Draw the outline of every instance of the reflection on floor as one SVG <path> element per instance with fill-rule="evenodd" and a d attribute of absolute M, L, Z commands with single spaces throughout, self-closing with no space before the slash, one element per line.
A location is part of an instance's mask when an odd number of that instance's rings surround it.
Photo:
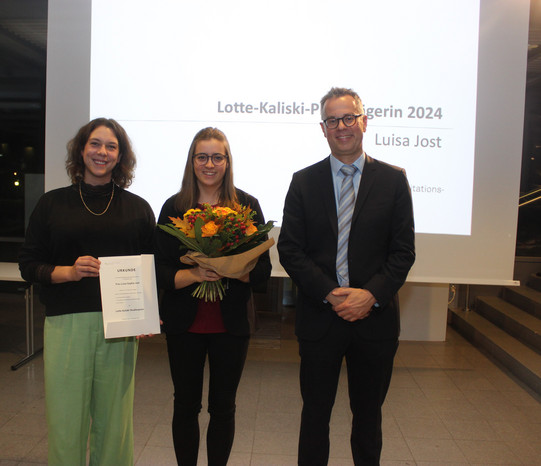
<path fill-rule="evenodd" d="M 401 342 L 390 391 L 384 407 L 384 432 L 383 465 L 541 465 L 541 402 L 452 330 L 448 329 L 447 342 Z M 295 465 L 301 403 L 298 385 L 299 361 L 296 342 L 292 334 L 293 310 L 281 316 L 262 313 L 257 316 L 258 331 L 253 339 L 238 395 L 237 431 L 229 465 Z M 46 464 L 47 441 L 44 414 L 43 365 L 41 355 L 15 372 L 9 367 L 23 356 L 24 341 L 14 345 L 13 332 L 23 336 L 24 322 L 15 324 L 15 319 L 0 296 L 0 466 Z M 172 390 L 163 335 L 141 343 L 136 378 L 135 423 L 135 453 L 137 466 L 175 465 L 170 432 L 172 405 Z M 343 372 L 332 419 L 330 465 L 352 465 L 348 438 L 351 419 L 348 406 L 345 376 Z M 199 465 L 207 464 L 204 438 L 208 416 L 204 407 L 201 415 L 202 439 Z"/>

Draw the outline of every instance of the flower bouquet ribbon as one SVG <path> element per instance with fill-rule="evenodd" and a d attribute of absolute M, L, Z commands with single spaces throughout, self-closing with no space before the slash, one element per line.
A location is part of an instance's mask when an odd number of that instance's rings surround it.
<path fill-rule="evenodd" d="M 237 279 L 249 273 L 255 266 L 260 255 L 272 247 L 275 239 L 267 239 L 268 232 L 273 228 L 273 221 L 269 221 L 264 225 L 256 225 L 253 219 L 255 212 L 249 207 L 238 205 L 233 209 L 226 207 L 215 207 L 205 204 L 202 209 L 191 209 L 184 214 L 183 219 L 170 217 L 172 224 L 158 225 L 163 230 L 179 239 L 181 243 L 180 248 L 188 251 L 179 259 L 184 263 L 190 265 L 198 265 L 212 270 L 224 277 Z M 225 291 L 222 281 L 202 281 L 191 295 L 209 301 L 215 301 L 223 299 Z"/>

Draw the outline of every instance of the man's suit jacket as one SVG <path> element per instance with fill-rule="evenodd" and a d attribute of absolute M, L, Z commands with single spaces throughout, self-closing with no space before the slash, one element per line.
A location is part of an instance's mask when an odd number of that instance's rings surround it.
<path fill-rule="evenodd" d="M 367 156 L 362 174 L 353 215 L 348 250 L 350 287 L 369 289 L 376 299 L 378 306 L 373 309 L 369 317 L 351 324 L 365 339 L 388 339 L 397 338 L 400 330 L 397 292 L 404 282 L 415 259 L 413 210 L 410 189 L 404 170 L 379 161 Z M 283 222 L 278 243 L 280 261 L 298 288 L 298 300 L 296 314 L 296 334 L 300 339 L 317 340 L 323 336 L 333 319 L 340 319 L 325 300 L 329 292 L 339 286 L 336 277 L 337 230 L 337 212 L 329 157 L 294 174 L 285 201 Z"/>

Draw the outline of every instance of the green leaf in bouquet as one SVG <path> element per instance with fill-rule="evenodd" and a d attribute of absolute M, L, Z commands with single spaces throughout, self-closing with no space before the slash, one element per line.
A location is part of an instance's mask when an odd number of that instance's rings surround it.
<path fill-rule="evenodd" d="M 198 217 L 195 222 L 194 225 L 195 236 L 198 243 L 202 244 L 202 238 L 203 240 L 202 233 L 202 228 L 205 222 L 204 221 L 201 217 Z"/>
<path fill-rule="evenodd" d="M 222 247 L 222 241 L 220 238 L 212 237 L 214 238 L 209 238 L 210 240 L 208 250 L 208 254 L 207 252 L 208 257 L 217 257 L 221 255 L 220 251 Z"/>
<path fill-rule="evenodd" d="M 257 234 L 261 233 L 262 234 L 268 234 L 274 227 L 275 220 L 270 220 L 264 225 L 260 225 L 256 228 L 258 228 L 258 232 Z"/>
<path fill-rule="evenodd" d="M 208 256 L 209 251 L 210 247 L 210 242 L 211 242 L 210 238 L 206 237 L 201 237 L 200 242 L 200 244 L 204 254 Z"/>
<path fill-rule="evenodd" d="M 185 233 L 175 227 L 171 224 L 161 225 L 160 223 L 158 226 L 163 230 L 168 233 L 180 240 L 183 245 L 188 249 L 193 250 L 200 252 L 203 252 L 201 248 L 197 242 L 192 238 L 187 237 Z"/>
<path fill-rule="evenodd" d="M 268 233 L 274 226 L 274 221 L 269 221 L 264 225 L 260 225 L 257 232 L 249 236 L 244 237 L 235 244 L 228 249 L 228 251 L 223 255 L 232 255 L 239 254 L 245 252 L 254 248 L 260 244 L 265 240 Z"/>

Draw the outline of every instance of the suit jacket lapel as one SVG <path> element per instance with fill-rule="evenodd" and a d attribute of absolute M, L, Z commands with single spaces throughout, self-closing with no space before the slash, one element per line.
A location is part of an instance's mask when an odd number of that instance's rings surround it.
<path fill-rule="evenodd" d="M 337 227 L 337 214 L 333 180 L 330 164 L 330 157 L 326 158 L 327 159 L 322 160 L 319 166 L 319 179 L 315 180 L 321 191 L 326 213 L 336 238 L 338 234 Z"/>
<path fill-rule="evenodd" d="M 370 157 L 367 154 L 361 178 L 356 200 L 355 207 L 352 219 L 352 223 L 355 222 L 366 200 L 369 192 L 374 182 L 377 169 L 375 161 Z"/>

